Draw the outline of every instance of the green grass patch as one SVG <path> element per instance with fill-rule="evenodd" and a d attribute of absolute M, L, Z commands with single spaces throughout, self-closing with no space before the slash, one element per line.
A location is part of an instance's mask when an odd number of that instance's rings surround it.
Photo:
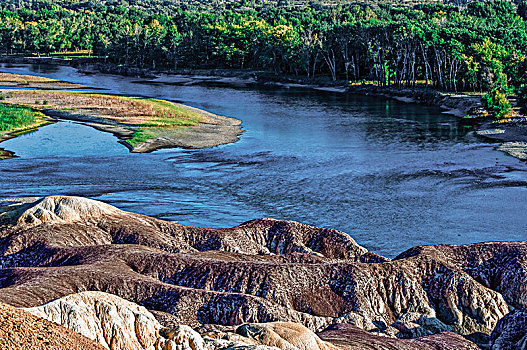
<path fill-rule="evenodd" d="M 37 122 L 36 114 L 31 109 L 23 107 L 2 105 L 0 103 L 0 132 L 6 132 L 29 127 Z"/>
<path fill-rule="evenodd" d="M 44 119 L 45 116 L 41 112 L 32 110 L 32 109 L 24 106 L 18 105 L 0 104 L 0 141 L 8 134 L 13 137 L 32 132 L 45 125 L 52 123 Z M 8 158 L 13 155 L 8 151 L 4 156 L 0 158 Z"/>
<path fill-rule="evenodd" d="M 141 124 L 142 127 L 183 127 L 197 125 L 205 119 L 204 115 L 194 110 L 182 107 L 170 101 L 151 98 L 127 97 L 120 97 L 121 99 L 138 102 L 155 110 L 155 116 L 149 116 L 147 122 Z"/>
<path fill-rule="evenodd" d="M 180 129 L 196 125 L 202 122 L 206 118 L 203 114 L 191 109 L 185 108 L 169 101 L 150 98 L 121 97 L 127 99 L 145 104 L 152 108 L 156 111 L 155 115 L 149 117 L 147 122 L 142 123 L 135 133 L 126 142 L 134 148 L 146 142 L 147 140 L 155 138 L 168 132 L 175 129 Z"/>
<path fill-rule="evenodd" d="M 3 160 L 13 158 L 14 154 L 13 153 L 0 148 L 0 160 Z"/>
<path fill-rule="evenodd" d="M 152 129 L 148 128 L 141 128 L 141 129 L 135 132 L 130 139 L 126 140 L 126 142 L 134 148 L 142 144 L 148 140 L 154 138 L 157 134 L 153 128 Z"/>

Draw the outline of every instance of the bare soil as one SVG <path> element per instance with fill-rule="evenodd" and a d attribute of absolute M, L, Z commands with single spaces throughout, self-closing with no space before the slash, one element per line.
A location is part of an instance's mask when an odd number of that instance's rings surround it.
<path fill-rule="evenodd" d="M 171 116 L 166 116 L 168 112 L 161 110 L 147 100 L 111 95 L 67 92 L 57 91 L 20 91 L 0 90 L 1 94 L 11 94 L 6 103 L 27 105 L 33 108 L 38 108 L 45 114 L 52 117 L 79 121 L 103 131 L 112 133 L 120 139 L 131 151 L 140 153 L 151 152 L 157 149 L 178 147 L 187 148 L 207 148 L 236 141 L 242 132 L 241 121 L 233 118 L 221 116 L 191 107 L 176 103 L 172 104 L 184 111 L 179 117 L 177 124 L 172 124 Z M 159 126 L 148 130 L 153 134 L 151 138 L 139 144 L 133 146 L 125 141 L 133 137 L 134 133 L 143 129 L 144 125 L 154 124 Z"/>
<path fill-rule="evenodd" d="M 77 333 L 56 324 L 32 315 L 25 311 L 20 310 L 8 305 L 0 303 L 0 348 L 12 350 L 46 350 L 50 349 L 61 350 L 101 350 L 105 349 L 103 346 Z"/>
<path fill-rule="evenodd" d="M 0 86 L 29 88 L 42 89 L 58 90 L 65 89 L 76 89 L 86 87 L 81 85 L 57 80 L 38 76 L 27 75 L 8 73 L 4 73 L 0 72 Z"/>

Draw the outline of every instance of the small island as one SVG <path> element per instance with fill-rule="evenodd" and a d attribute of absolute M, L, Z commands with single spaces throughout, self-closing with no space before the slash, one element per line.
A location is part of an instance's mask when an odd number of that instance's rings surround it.
<path fill-rule="evenodd" d="M 57 90 L 58 86 L 70 86 L 70 83 L 44 78 L 2 73 L 0 83 L 24 84 L 30 87 L 48 85 L 50 89 L 42 90 L 30 90 L 0 89 L 1 109 L 7 113 L 0 126 L 3 140 L 37 128 L 58 119 L 74 120 L 106 132 L 110 132 L 119 138 L 121 142 L 133 152 L 146 153 L 162 148 L 207 148 L 236 141 L 242 130 L 239 119 L 221 116 L 181 104 L 159 99 L 77 91 Z"/>
<path fill-rule="evenodd" d="M 85 88 L 85 86 L 68 82 L 62 81 L 40 76 L 8 73 L 0 72 L 0 86 L 6 87 L 19 88 L 45 89 L 50 90 L 75 89 L 81 88 Z"/>

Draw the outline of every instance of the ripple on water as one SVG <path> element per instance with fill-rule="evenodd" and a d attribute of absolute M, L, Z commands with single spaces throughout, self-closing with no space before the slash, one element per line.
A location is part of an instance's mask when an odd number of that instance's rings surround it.
<path fill-rule="evenodd" d="M 527 226 L 526 164 L 493 149 L 495 145 L 481 140 L 453 117 L 440 114 L 437 109 L 373 98 L 295 90 L 259 90 L 190 86 L 147 85 L 135 83 L 130 78 L 109 76 L 83 76 L 68 66 L 44 72 L 50 77 L 127 93 L 174 99 L 221 114 L 242 119 L 245 131 L 238 143 L 202 150 L 164 150 L 150 154 L 132 154 L 112 136 L 72 122 L 62 122 L 44 127 L 32 134 L 6 141 L 2 147 L 16 152 L 20 157 L 0 162 L 0 198 L 34 195 L 65 194 L 86 196 L 102 200 L 123 209 L 194 225 L 210 227 L 228 227 L 259 217 L 296 220 L 310 224 L 338 229 L 349 233 L 361 244 L 378 253 L 393 256 L 415 245 L 447 243 L 466 243 L 489 240 L 524 240 Z M 21 65 L 10 70 L 21 72 L 42 70 Z"/>

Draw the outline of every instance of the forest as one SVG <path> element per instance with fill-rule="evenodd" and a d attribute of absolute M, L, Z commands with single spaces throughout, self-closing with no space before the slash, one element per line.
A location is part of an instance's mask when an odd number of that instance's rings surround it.
<path fill-rule="evenodd" d="M 171 0 L 133 1 L 9 0 L 0 5 L 0 55 L 48 55 L 53 52 L 82 51 L 104 62 L 148 69 L 172 71 L 182 68 L 214 68 L 260 70 L 312 80 L 321 79 L 351 83 L 371 81 L 380 86 L 414 87 L 427 86 L 442 91 L 475 91 L 485 93 L 486 106 L 500 118 L 511 111 L 505 95 L 524 91 L 527 68 L 527 0 L 518 3 L 502 0 L 473 1 L 461 7 L 451 3 L 425 2 L 404 6 L 381 3 L 340 3 L 334 6 L 315 3 L 302 4 L 281 0 L 274 4 L 259 2 L 210 2 L 206 4 L 182 4 Z"/>

